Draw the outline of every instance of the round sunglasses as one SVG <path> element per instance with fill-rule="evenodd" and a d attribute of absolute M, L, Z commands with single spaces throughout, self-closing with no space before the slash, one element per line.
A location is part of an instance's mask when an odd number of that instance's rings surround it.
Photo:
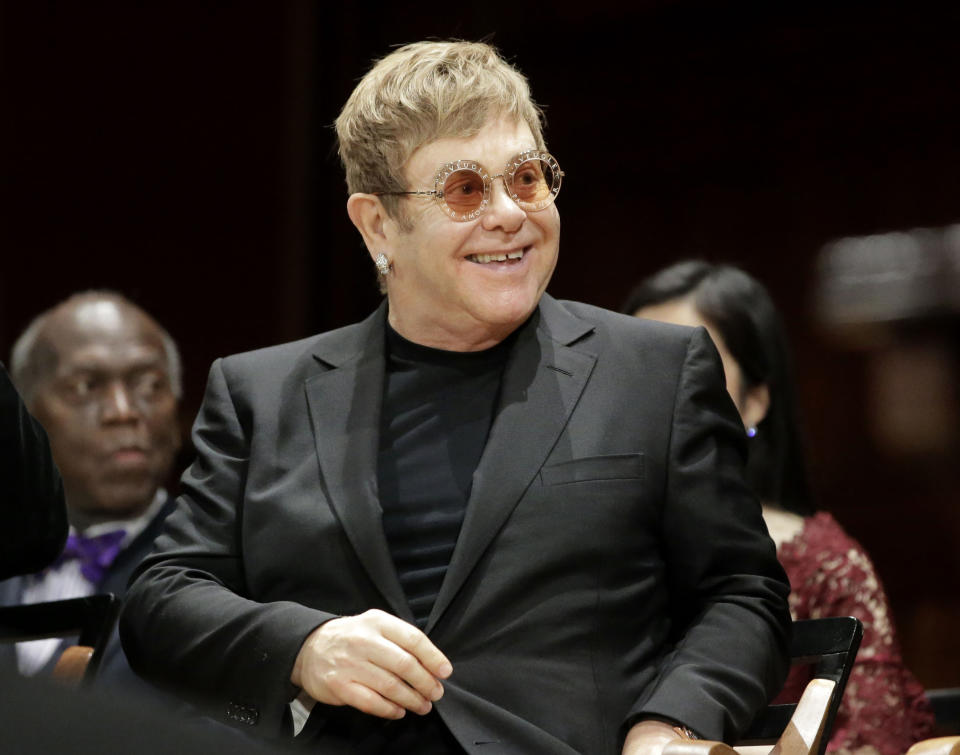
<path fill-rule="evenodd" d="M 453 220 L 463 222 L 474 220 L 486 210 L 490 202 L 493 180 L 502 177 L 508 196 L 525 212 L 536 212 L 544 209 L 553 203 L 560 189 L 563 173 L 554 157 L 545 151 L 535 149 L 522 152 L 510 159 L 502 173 L 492 175 L 478 162 L 471 160 L 460 160 L 446 163 L 439 168 L 435 176 L 434 188 L 411 191 L 375 191 L 373 195 L 412 195 L 433 197 L 441 209 Z"/>

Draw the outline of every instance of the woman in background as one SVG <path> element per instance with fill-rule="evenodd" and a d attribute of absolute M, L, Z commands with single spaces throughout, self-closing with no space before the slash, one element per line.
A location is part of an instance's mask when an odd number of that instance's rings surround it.
<path fill-rule="evenodd" d="M 852 615 L 863 621 L 864 635 L 827 750 L 852 751 L 862 748 L 885 755 L 900 755 L 913 743 L 932 734 L 934 718 L 921 686 L 903 662 L 886 596 L 873 565 L 862 546 L 848 535 L 828 512 L 815 512 L 806 477 L 787 344 L 779 316 L 761 283 L 737 268 L 698 261 L 687 261 L 673 265 L 642 281 L 629 296 L 622 310 L 628 314 L 707 329 L 721 355 L 729 392 L 742 418 L 749 439 L 746 477 L 762 503 L 763 515 L 791 584 L 790 607 L 794 619 Z M 804 684 L 803 669 L 797 669 L 783 690 L 797 700 Z"/>

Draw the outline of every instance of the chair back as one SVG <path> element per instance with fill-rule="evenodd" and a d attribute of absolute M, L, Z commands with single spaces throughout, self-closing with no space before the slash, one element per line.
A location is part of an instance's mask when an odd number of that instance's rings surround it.
<path fill-rule="evenodd" d="M 943 736 L 952 735 L 960 735 L 960 687 L 949 688 L 927 689 L 926 694 L 933 708 L 936 724 L 936 733 Z"/>
<path fill-rule="evenodd" d="M 828 617 L 794 622 L 790 656 L 792 665 L 811 666 L 813 678 L 798 703 L 770 705 L 758 715 L 738 745 L 778 744 L 778 755 L 787 755 L 791 752 L 808 752 L 812 755 L 823 755 L 863 633 L 862 623 L 854 617 Z M 797 746 L 788 746 L 793 741 Z"/>
<path fill-rule="evenodd" d="M 74 651 L 68 654 L 63 665 L 58 664 L 58 676 L 72 678 L 82 672 L 82 682 L 87 683 L 95 676 L 105 648 L 114 628 L 119 611 L 120 601 L 115 595 L 108 593 L 78 598 L 10 606 L 0 606 L 0 643 L 13 643 L 40 639 L 77 637 L 77 645 L 90 649 L 80 652 Z"/>

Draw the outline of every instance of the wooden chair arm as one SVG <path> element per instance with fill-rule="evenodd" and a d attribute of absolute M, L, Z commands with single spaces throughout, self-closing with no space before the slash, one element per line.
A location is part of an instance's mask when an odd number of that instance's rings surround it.
<path fill-rule="evenodd" d="M 960 736 L 947 736 L 923 740 L 912 745 L 907 751 L 907 755 L 960 755 Z"/>
<path fill-rule="evenodd" d="M 816 678 L 809 682 L 788 724 L 775 745 L 752 745 L 733 747 L 717 741 L 683 739 L 672 741 L 665 746 L 662 755 L 765 755 L 807 755 L 816 751 L 823 736 L 827 712 L 836 683 L 831 680 Z M 960 751 L 936 751 L 913 753 L 909 755 L 960 755 Z"/>
<path fill-rule="evenodd" d="M 824 735 L 827 713 L 836 684 L 833 680 L 815 678 L 809 682 L 803 693 L 790 722 L 772 751 L 772 755 L 807 755 L 807 753 L 816 752 Z"/>
<path fill-rule="evenodd" d="M 64 650 L 54 667 L 52 675 L 55 680 L 69 686 L 78 686 L 82 680 L 94 652 L 94 647 L 81 645 L 69 646 Z"/>

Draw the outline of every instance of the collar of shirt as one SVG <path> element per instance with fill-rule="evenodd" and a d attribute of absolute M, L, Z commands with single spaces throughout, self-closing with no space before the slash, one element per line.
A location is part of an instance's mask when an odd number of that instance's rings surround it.
<path fill-rule="evenodd" d="M 126 534 L 121 544 L 121 549 L 127 547 L 150 523 L 162 507 L 168 496 L 165 489 L 159 488 L 156 493 L 153 500 L 143 513 L 132 519 L 122 519 L 100 522 L 86 528 L 82 534 L 86 537 L 96 537 L 105 533 L 121 529 L 125 530 Z M 69 534 L 78 534 L 76 529 L 71 525 Z"/>

